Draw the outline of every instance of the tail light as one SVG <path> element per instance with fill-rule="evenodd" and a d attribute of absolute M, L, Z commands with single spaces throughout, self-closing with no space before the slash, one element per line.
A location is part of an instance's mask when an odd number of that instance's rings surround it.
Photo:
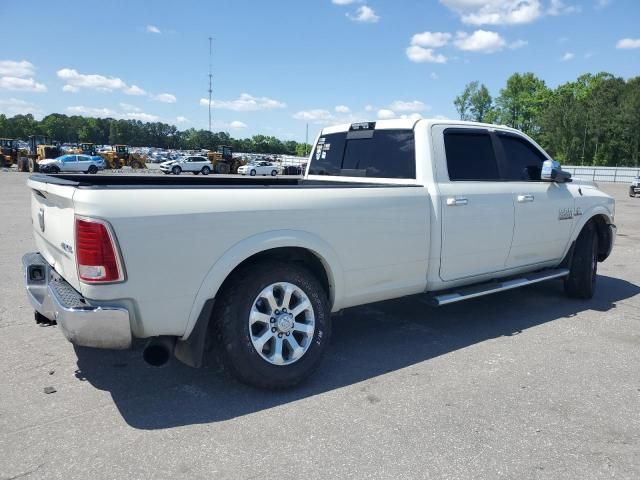
<path fill-rule="evenodd" d="M 124 274 L 116 246 L 115 238 L 109 224 L 105 221 L 83 217 L 75 217 L 75 231 L 76 243 L 75 247 L 77 267 L 80 280 L 86 283 L 99 283 L 118 282 L 124 280 Z"/>

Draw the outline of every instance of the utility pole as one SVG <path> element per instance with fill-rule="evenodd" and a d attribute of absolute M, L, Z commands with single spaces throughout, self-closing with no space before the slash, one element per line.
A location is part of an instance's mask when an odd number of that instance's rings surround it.
<path fill-rule="evenodd" d="M 308 122 L 306 125 L 305 148 L 305 156 L 308 155 L 307 149 L 308 143 L 308 135 L 309 131 L 308 126 Z"/>
<path fill-rule="evenodd" d="M 209 84 L 208 95 L 209 93 L 208 102 L 208 108 L 209 132 L 212 133 L 212 119 L 211 115 L 212 95 L 212 36 L 208 37 L 209 43 Z"/>

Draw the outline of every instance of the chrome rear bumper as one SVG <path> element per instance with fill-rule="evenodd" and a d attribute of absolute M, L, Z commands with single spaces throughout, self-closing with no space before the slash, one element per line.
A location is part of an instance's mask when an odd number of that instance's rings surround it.
<path fill-rule="evenodd" d="M 25 276 L 25 285 L 28 297 L 35 310 L 50 320 L 55 320 L 65 336 L 71 343 L 81 346 L 110 349 L 125 349 L 131 347 L 132 337 L 128 310 L 121 307 L 93 306 L 85 299 L 54 270 L 38 252 L 25 254 L 22 259 Z"/>

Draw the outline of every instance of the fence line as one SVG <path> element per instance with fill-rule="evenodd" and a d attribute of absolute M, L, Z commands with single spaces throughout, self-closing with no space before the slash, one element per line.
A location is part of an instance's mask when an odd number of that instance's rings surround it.
<path fill-rule="evenodd" d="M 618 183 L 630 183 L 636 176 L 640 176 L 640 168 L 620 167 L 605 167 L 583 166 L 567 166 L 563 165 L 562 168 L 572 174 L 572 177 L 582 179 L 596 181 Z"/>

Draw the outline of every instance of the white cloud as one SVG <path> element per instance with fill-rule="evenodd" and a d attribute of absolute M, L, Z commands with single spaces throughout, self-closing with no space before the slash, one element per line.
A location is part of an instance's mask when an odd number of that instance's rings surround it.
<path fill-rule="evenodd" d="M 247 124 L 243 123 L 245 122 L 237 121 L 238 120 L 230 122 L 229 127 L 233 129 L 240 129 L 247 128 Z"/>
<path fill-rule="evenodd" d="M 442 32 L 434 32 L 424 31 L 426 32 L 418 33 L 413 35 L 411 41 L 411 45 L 416 45 L 421 47 L 430 48 L 436 48 L 444 46 L 448 43 L 452 36 L 450 33 Z"/>
<path fill-rule="evenodd" d="M 366 112 L 370 112 L 374 110 L 374 107 L 371 105 L 366 105 L 364 109 Z"/>
<path fill-rule="evenodd" d="M 430 76 L 431 79 L 436 80 L 440 77 L 435 72 L 431 72 L 429 76 Z"/>
<path fill-rule="evenodd" d="M 182 116 L 177 116 L 176 118 L 176 122 L 179 123 L 187 123 L 189 121 L 186 117 Z"/>
<path fill-rule="evenodd" d="M 554 16 L 575 13 L 579 12 L 582 9 L 578 6 L 565 4 L 563 0 L 550 0 L 550 4 L 548 9 L 547 14 Z"/>
<path fill-rule="evenodd" d="M 47 88 L 44 84 L 36 82 L 33 78 L 23 78 L 8 76 L 0 77 L 0 89 L 4 89 L 8 90 L 17 91 L 46 92 Z"/>
<path fill-rule="evenodd" d="M 394 111 L 393 111 L 389 109 L 382 109 L 378 110 L 377 115 L 379 119 L 388 119 L 397 118 L 397 116 Z"/>
<path fill-rule="evenodd" d="M 125 103 L 119 103 L 119 104 L 123 111 L 128 112 L 141 112 L 142 110 L 141 108 L 131 104 Z"/>
<path fill-rule="evenodd" d="M 417 63 L 429 62 L 434 63 L 446 63 L 447 59 L 444 55 L 435 53 L 433 49 L 429 48 L 424 48 L 420 46 L 416 45 L 412 45 L 406 48 L 406 54 L 410 61 Z"/>
<path fill-rule="evenodd" d="M 119 116 L 116 112 L 110 109 L 106 108 L 98 108 L 82 106 L 71 106 L 66 108 L 67 112 L 71 113 L 73 115 L 82 115 L 101 118 L 110 117 L 115 118 Z"/>
<path fill-rule="evenodd" d="M 522 40 L 520 39 L 510 43 L 508 46 L 509 49 L 518 49 L 524 47 L 528 45 L 528 41 Z"/>
<path fill-rule="evenodd" d="M 372 8 L 366 5 L 361 5 L 357 10 L 355 16 L 348 13 L 346 15 L 350 20 L 361 23 L 377 23 L 380 18 L 375 12 Z"/>
<path fill-rule="evenodd" d="M 158 27 L 154 25 L 148 24 L 145 29 L 147 33 L 161 34 L 161 30 Z"/>
<path fill-rule="evenodd" d="M 322 109 L 313 109 L 311 110 L 305 110 L 297 112 L 292 117 L 296 119 L 308 121 L 314 123 L 322 123 L 327 122 L 333 119 L 334 117 L 330 111 Z"/>
<path fill-rule="evenodd" d="M 523 24 L 532 22 L 539 18 L 542 14 L 542 10 L 540 0 L 439 0 L 442 4 L 459 15 L 462 22 L 467 24 L 480 25 Z"/>
<path fill-rule="evenodd" d="M 427 110 L 431 108 L 420 100 L 407 101 L 396 100 L 388 107 L 395 112 L 417 112 Z"/>
<path fill-rule="evenodd" d="M 336 5 L 345 6 L 343 5 L 348 5 L 359 2 L 361 0 L 332 0 L 332 3 Z"/>
<path fill-rule="evenodd" d="M 33 64 L 25 60 L 19 61 L 5 60 L 0 62 L 0 89 L 16 91 L 47 92 L 47 88 L 44 84 L 36 82 L 34 78 L 35 68 Z"/>
<path fill-rule="evenodd" d="M 162 93 L 157 95 L 153 96 L 153 99 L 160 102 L 167 103 L 176 103 L 177 100 L 175 95 L 167 93 Z"/>
<path fill-rule="evenodd" d="M 481 30 L 476 30 L 470 35 L 465 32 L 458 32 L 454 42 L 455 46 L 461 50 L 485 53 L 493 53 L 499 51 L 506 45 L 506 41 L 496 32 Z"/>
<path fill-rule="evenodd" d="M 125 114 L 125 118 L 135 120 L 139 120 L 145 122 L 156 122 L 159 120 L 159 116 L 142 112 L 131 112 Z"/>
<path fill-rule="evenodd" d="M 567 52 L 561 57 L 561 61 L 569 61 L 575 58 L 575 54 L 571 52 Z"/>
<path fill-rule="evenodd" d="M 5 60 L 0 62 L 0 76 L 19 77 L 30 77 L 34 76 L 35 68 L 33 64 L 25 60 L 19 61 Z"/>
<path fill-rule="evenodd" d="M 612 2 L 612 0 L 597 0 L 596 3 L 595 8 L 598 9 L 604 8 L 611 4 Z"/>
<path fill-rule="evenodd" d="M 276 109 L 287 107 L 285 103 L 277 100 L 266 97 L 255 97 L 247 93 L 242 93 L 239 97 L 233 100 L 212 100 L 212 108 L 224 109 L 241 112 Z M 204 98 L 201 98 L 199 103 L 203 106 L 208 106 L 208 99 Z"/>
<path fill-rule="evenodd" d="M 339 105 L 335 107 L 335 111 L 338 113 L 350 113 L 350 110 L 348 106 L 343 105 Z"/>
<path fill-rule="evenodd" d="M 147 92 L 141 88 L 135 85 L 131 85 L 130 87 L 127 87 L 122 90 L 126 95 L 140 96 L 148 94 L 147 93 Z"/>
<path fill-rule="evenodd" d="M 14 98 L 10 98 L 5 100 L 0 98 L 0 113 L 4 113 L 8 116 L 21 115 L 31 114 L 35 116 L 42 116 L 42 112 L 35 104 L 19 99 Z"/>
<path fill-rule="evenodd" d="M 626 38 L 619 40 L 616 44 L 616 48 L 619 49 L 635 49 L 640 48 L 640 38 L 632 39 L 634 38 Z"/>
<path fill-rule="evenodd" d="M 75 92 L 82 88 L 93 89 L 105 91 L 122 90 L 129 88 L 124 81 L 116 77 L 109 77 L 97 74 L 82 74 L 74 69 L 64 68 L 57 71 L 57 76 L 67 82 L 63 89 L 64 91 Z"/>

